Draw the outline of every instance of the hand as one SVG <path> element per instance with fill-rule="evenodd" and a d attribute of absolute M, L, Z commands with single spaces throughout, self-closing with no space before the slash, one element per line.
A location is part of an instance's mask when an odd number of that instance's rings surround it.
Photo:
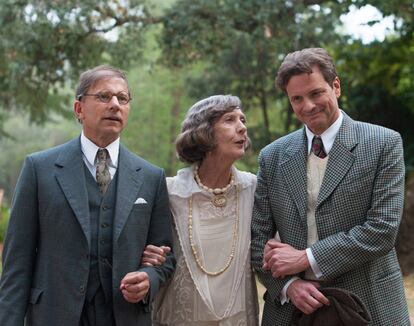
<path fill-rule="evenodd" d="M 292 282 L 289 286 L 287 290 L 287 294 L 293 304 L 300 310 L 307 315 L 311 314 L 324 305 L 328 305 L 330 304 L 329 300 L 317 289 L 321 286 L 316 282 L 306 281 L 299 279 Z"/>
<path fill-rule="evenodd" d="M 125 300 L 131 303 L 136 303 L 144 299 L 148 292 L 150 288 L 149 275 L 145 272 L 130 272 L 121 280 L 120 289 L 122 293 Z"/>
<path fill-rule="evenodd" d="M 171 248 L 167 246 L 160 246 L 160 247 L 153 245 L 147 245 L 143 253 L 141 261 L 142 265 L 147 266 L 159 266 L 163 264 L 166 260 L 166 256 L 171 250 Z"/>
<path fill-rule="evenodd" d="M 310 266 L 305 250 L 298 250 L 287 244 L 278 241 L 274 239 L 270 239 L 267 243 L 264 249 L 264 256 L 263 269 L 271 271 L 274 278 L 283 278 L 288 275 L 294 275 L 303 271 L 309 268 Z"/>

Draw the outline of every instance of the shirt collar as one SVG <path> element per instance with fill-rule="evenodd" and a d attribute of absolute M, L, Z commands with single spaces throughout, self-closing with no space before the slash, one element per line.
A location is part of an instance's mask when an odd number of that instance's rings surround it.
<path fill-rule="evenodd" d="M 95 165 L 95 160 L 98 149 L 100 148 L 84 135 L 84 133 L 82 130 L 81 137 L 81 146 L 82 152 L 89 163 L 93 166 Z M 110 157 L 109 166 L 117 168 L 118 157 L 119 151 L 120 140 L 119 136 L 116 140 L 105 147 L 108 151 Z"/>
<path fill-rule="evenodd" d="M 324 149 L 327 155 L 329 153 L 333 145 L 334 141 L 342 123 L 343 119 L 343 115 L 341 109 L 339 112 L 339 116 L 335 122 L 325 131 L 320 135 L 318 135 L 322 138 Z M 308 153 L 309 155 L 311 150 L 312 144 L 312 140 L 315 135 L 305 124 L 305 128 L 308 142 Z"/>

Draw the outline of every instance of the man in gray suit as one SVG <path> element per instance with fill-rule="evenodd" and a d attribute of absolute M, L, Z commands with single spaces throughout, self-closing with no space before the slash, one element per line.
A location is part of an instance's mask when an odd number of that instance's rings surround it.
<path fill-rule="evenodd" d="M 119 137 L 127 122 L 131 97 L 127 78 L 120 70 L 107 66 L 98 66 L 81 74 L 74 104 L 74 113 L 83 126 L 81 136 L 65 144 L 45 151 L 29 155 L 26 159 L 16 187 L 3 254 L 3 272 L 0 283 L 0 325 L 15 326 L 27 325 L 98 326 L 112 326 L 151 325 L 149 305 L 160 287 L 173 273 L 175 261 L 171 253 L 167 254 L 165 263 L 158 267 L 142 266 L 141 257 L 146 244 L 171 247 L 171 231 L 169 206 L 164 171 L 128 151 L 120 142 Z"/>
<path fill-rule="evenodd" d="M 341 91 L 339 78 L 331 58 L 325 50 L 320 48 L 311 48 L 287 54 L 278 72 L 276 83 L 287 95 L 297 118 L 306 126 L 275 141 L 260 152 L 258 179 L 252 223 L 252 263 L 266 289 L 265 302 L 262 325 L 290 325 L 292 313 L 295 306 L 305 314 L 310 314 L 330 302 L 318 289 L 325 286 L 339 287 L 350 291 L 359 296 L 368 308 L 372 316 L 372 325 L 409 325 L 409 320 L 401 273 L 394 246 L 403 208 L 404 186 L 404 168 L 402 142 L 400 135 L 396 132 L 382 127 L 355 121 L 338 108 L 338 99 Z M 280 242 L 273 239 L 278 231 Z"/>

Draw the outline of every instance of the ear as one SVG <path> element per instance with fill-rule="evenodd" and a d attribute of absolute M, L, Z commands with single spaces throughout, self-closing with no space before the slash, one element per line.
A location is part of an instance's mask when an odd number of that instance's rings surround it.
<path fill-rule="evenodd" d="M 74 113 L 79 122 L 83 120 L 83 109 L 82 102 L 77 100 L 76 100 L 73 105 Z"/>
<path fill-rule="evenodd" d="M 333 89 L 337 98 L 339 98 L 341 94 L 340 80 L 339 77 L 335 77 L 335 78 L 332 85 L 333 87 Z"/>

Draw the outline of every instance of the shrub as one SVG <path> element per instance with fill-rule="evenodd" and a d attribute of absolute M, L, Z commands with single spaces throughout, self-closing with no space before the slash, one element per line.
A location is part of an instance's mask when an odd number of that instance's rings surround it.
<path fill-rule="evenodd" d="M 9 218 L 9 209 L 7 208 L 1 208 L 0 213 L 0 243 L 3 243 L 4 239 L 8 224 Z"/>

